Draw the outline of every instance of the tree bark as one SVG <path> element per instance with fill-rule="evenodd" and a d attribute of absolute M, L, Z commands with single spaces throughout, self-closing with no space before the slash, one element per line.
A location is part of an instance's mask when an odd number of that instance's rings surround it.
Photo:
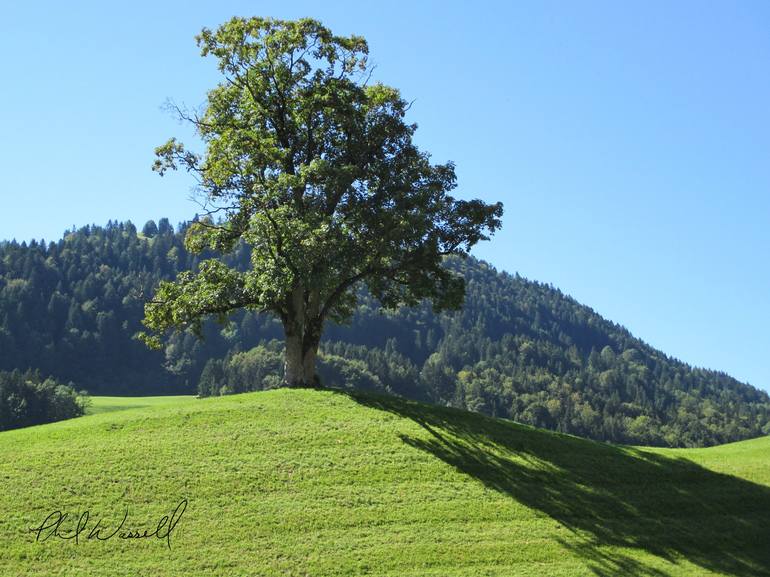
<path fill-rule="evenodd" d="M 316 371 L 316 359 L 323 324 L 318 309 L 318 296 L 316 292 L 310 292 L 306 301 L 304 291 L 298 286 L 292 293 L 287 309 L 288 313 L 284 319 L 285 344 L 284 385 L 288 387 L 315 387 L 319 385 L 319 381 Z"/>
<path fill-rule="evenodd" d="M 298 335 L 287 332 L 284 371 L 284 384 L 289 387 L 315 387 L 319 385 L 319 381 L 316 371 L 316 363 L 319 340 L 308 337 L 304 339 Z"/>
<path fill-rule="evenodd" d="M 287 387 L 301 387 L 305 385 L 303 356 L 302 353 L 302 340 L 299 335 L 291 334 L 286 330 L 284 377 L 284 382 Z"/>
<path fill-rule="evenodd" d="M 315 387 L 319 385 L 320 382 L 316 372 L 316 368 L 317 346 L 309 350 L 304 353 L 303 362 L 303 369 L 306 385 Z"/>
<path fill-rule="evenodd" d="M 304 375 L 308 385 L 313 386 L 317 386 L 321 384 L 316 372 L 316 365 L 317 353 L 320 341 L 321 327 L 320 322 L 311 321 L 306 328 L 303 345 L 303 367 Z"/>

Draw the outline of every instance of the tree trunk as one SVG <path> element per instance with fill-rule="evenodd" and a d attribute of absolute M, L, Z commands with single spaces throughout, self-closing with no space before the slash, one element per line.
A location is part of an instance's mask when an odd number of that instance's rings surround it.
<path fill-rule="evenodd" d="M 286 330 L 286 343 L 284 373 L 284 381 L 287 387 L 300 387 L 305 386 L 304 369 L 302 350 L 302 338 L 298 335 L 290 334 Z"/>
<path fill-rule="evenodd" d="M 290 387 L 315 387 L 319 385 L 319 381 L 316 371 L 316 360 L 322 327 L 322 321 L 318 314 L 317 293 L 310 293 L 310 297 L 306 303 L 302 290 L 298 288 L 293 292 L 288 309 L 289 313 L 284 319 L 285 344 L 284 385 Z"/>
<path fill-rule="evenodd" d="M 291 387 L 316 387 L 320 383 L 316 373 L 316 363 L 318 343 L 306 342 L 304 347 L 302 340 L 299 336 L 291 334 L 286 334 L 286 346 L 284 370 L 284 381 L 286 386 Z"/>
<path fill-rule="evenodd" d="M 320 381 L 316 372 L 316 368 L 317 346 L 316 347 L 305 352 L 303 360 L 303 369 L 306 385 L 315 387 L 319 385 Z"/>
<path fill-rule="evenodd" d="M 303 347 L 303 367 L 304 375 L 308 385 L 316 387 L 320 385 L 320 381 L 316 372 L 316 363 L 317 355 L 320 339 L 320 326 L 317 330 L 315 323 L 311 323 L 306 330 L 305 339 Z"/>

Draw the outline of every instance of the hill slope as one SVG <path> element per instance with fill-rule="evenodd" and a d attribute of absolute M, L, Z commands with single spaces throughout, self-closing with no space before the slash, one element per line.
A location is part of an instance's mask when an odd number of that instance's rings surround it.
<path fill-rule="evenodd" d="M 670 358 L 551 286 L 499 272 L 484 262 L 449 260 L 447 265 L 466 278 L 467 296 L 462 311 L 435 315 L 427 305 L 383 313 L 362 287 L 351 327 L 328 326 L 322 344 L 344 380 L 421 400 L 468 409 L 573 434 L 624 443 L 671 446 L 699 446 L 728 442 L 770 433 L 770 396 L 722 373 L 694 368 Z M 90 226 L 68 233 L 56 243 L 0 243 L 0 370 L 35 368 L 97 394 L 162 394 L 228 390 L 271 386 L 235 367 L 222 368 L 236 354 L 283 335 L 279 322 L 250 312 L 235 314 L 227 327 L 206 324 L 204 343 L 188 333 L 174 336 L 164 352 L 150 351 L 132 337 L 141 327 L 143 303 L 160 280 L 197 266 L 200 258 L 185 251 L 183 225 L 178 232 L 164 219 L 157 225 L 150 221 L 140 234 L 132 223 L 111 223 L 106 227 Z M 250 254 L 242 245 L 227 259 L 235 266 L 246 266 Z"/>
<path fill-rule="evenodd" d="M 701 450 L 639 449 L 610 446 L 474 414 L 386 397 L 328 391 L 280 390 L 210 399 L 136 400 L 142 407 L 121 409 L 113 399 L 97 400 L 97 409 L 109 406 L 113 410 L 50 425 L 0 433 L 0 574 L 7 576 L 259 575 L 540 576 L 630 576 L 729 575 L 740 577 L 770 574 L 770 438 Z M 100 516 L 112 528 L 129 508 L 129 525 L 137 529 L 152 527 L 162 515 L 169 514 L 184 497 L 189 504 L 172 535 L 170 551 L 163 540 L 80 540 L 79 544 L 54 538 L 38 544 L 27 528 L 37 526 L 56 508 L 74 514 L 90 509 L 89 530 Z"/>

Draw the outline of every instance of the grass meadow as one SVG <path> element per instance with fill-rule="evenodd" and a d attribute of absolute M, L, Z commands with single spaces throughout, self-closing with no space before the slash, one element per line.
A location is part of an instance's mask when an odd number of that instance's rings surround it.
<path fill-rule="evenodd" d="M 533 576 L 770 576 L 770 437 L 695 451 L 611 446 L 456 410 L 360 393 L 283 389 L 210 399 L 186 397 L 95 398 L 87 416 L 63 422 L 0 433 L 0 534 L 0 575 L 9 577 L 60 576 L 413 576 Z M 128 512 L 124 527 L 139 532 L 154 528 L 185 499 L 188 505 L 168 538 L 98 540 L 86 536 L 100 518 L 105 529 L 115 528 Z M 55 510 L 69 513 L 60 525 L 60 536 L 72 535 L 82 512 L 89 511 L 87 527 L 75 540 L 53 536 L 38 542 L 34 530 Z"/>

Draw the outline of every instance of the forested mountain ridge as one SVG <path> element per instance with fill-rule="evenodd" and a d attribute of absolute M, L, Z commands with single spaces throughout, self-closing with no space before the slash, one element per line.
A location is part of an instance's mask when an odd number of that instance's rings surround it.
<path fill-rule="evenodd" d="M 464 408 L 589 437 L 627 443 L 681 446 L 709 445 L 770 433 L 770 396 L 721 372 L 694 368 L 668 357 L 553 287 L 497 271 L 487 263 L 472 259 L 447 261 L 447 265 L 466 277 L 466 301 L 461 311 L 435 315 L 428 305 L 384 313 L 363 290 L 351 326 L 329 326 L 324 334 L 321 374 L 329 382 L 385 390 L 406 396 Z M 91 226 L 67 233 L 59 242 L 0 243 L 0 370 L 35 369 L 98 394 L 159 394 L 200 390 L 204 395 L 272 387 L 280 360 L 280 344 L 266 342 L 282 336 L 278 321 L 250 312 L 236 314 L 229 325 L 206 324 L 204 342 L 189 334 L 172 336 L 164 352 L 151 351 L 133 337 L 142 327 L 143 304 L 159 281 L 196 266 L 199 258 L 188 254 L 183 245 L 184 225 L 177 231 L 165 220 L 147 223 L 140 232 L 130 223 L 110 223 L 105 227 Z M 246 265 L 249 254 L 242 248 L 229 258 Z"/>

